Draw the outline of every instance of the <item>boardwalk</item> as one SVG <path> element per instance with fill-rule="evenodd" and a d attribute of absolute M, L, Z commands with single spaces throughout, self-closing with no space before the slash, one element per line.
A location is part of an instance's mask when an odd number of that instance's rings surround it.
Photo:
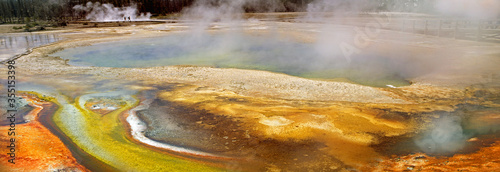
<path fill-rule="evenodd" d="M 440 18 L 427 19 L 406 19 L 400 20 L 397 25 L 395 25 L 386 29 L 399 30 L 406 32 L 411 32 L 419 34 L 431 35 L 441 37 L 446 37 L 458 39 L 472 40 L 490 42 L 495 42 L 500 43 L 500 20 L 472 20 L 450 19 L 438 19 Z"/>

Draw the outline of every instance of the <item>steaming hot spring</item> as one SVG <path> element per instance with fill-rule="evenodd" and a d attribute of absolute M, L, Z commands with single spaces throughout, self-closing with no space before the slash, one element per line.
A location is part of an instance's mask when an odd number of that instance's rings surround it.
<path fill-rule="evenodd" d="M 381 87 L 388 85 L 400 86 L 409 84 L 405 79 L 411 76 L 411 70 L 400 66 L 407 64 L 409 59 L 390 57 L 392 55 L 364 54 L 358 54 L 347 59 L 339 49 L 338 54 L 324 54 L 323 51 L 330 51 L 339 47 L 321 47 L 313 43 L 304 43 L 285 36 L 277 36 L 271 33 L 256 33 L 252 34 L 238 33 L 216 33 L 199 36 L 186 33 L 173 34 L 160 37 L 136 39 L 114 42 L 101 43 L 90 46 L 67 49 L 53 55 L 69 60 L 69 65 L 82 66 L 116 67 L 133 68 L 181 65 L 209 66 L 220 68 L 232 68 L 262 70 L 269 71 L 307 78 L 324 79 L 341 79 L 366 85 Z"/>
<path fill-rule="evenodd" d="M 414 168 L 419 163 L 423 169 L 437 169 L 433 164 L 455 161 L 459 169 L 461 163 L 487 163 L 476 156 L 486 156 L 498 169 L 498 151 L 499 97 L 498 57 L 500 52 L 499 44 L 460 40 L 381 29 L 368 38 L 360 36 L 354 26 L 374 19 L 367 17 L 352 19 L 351 25 L 270 21 L 250 21 L 233 25 L 221 22 L 207 26 L 205 31 L 190 23 L 177 23 L 88 29 L 65 35 L 63 41 L 34 49 L 32 53 L 16 60 L 17 68 L 24 81 L 22 87 L 32 96 L 37 95 L 45 101 L 55 103 L 59 108 L 45 124 L 54 128 L 56 135 L 70 140 L 64 142 L 76 157 L 86 168 L 115 170 L 148 171 L 174 170 L 197 171 L 239 170 L 246 171 L 305 171 L 364 170 Z M 454 156 L 472 157 L 460 163 Z M 396 158 L 406 159 L 397 163 Z"/>

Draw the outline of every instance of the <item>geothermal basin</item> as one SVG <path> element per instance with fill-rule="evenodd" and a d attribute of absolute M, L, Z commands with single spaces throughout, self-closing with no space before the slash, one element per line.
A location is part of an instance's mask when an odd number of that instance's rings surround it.
<path fill-rule="evenodd" d="M 107 170 L 166 171 L 298 171 L 373 170 L 377 168 L 403 170 L 413 164 L 391 165 L 395 159 L 419 153 L 415 161 L 426 157 L 433 162 L 450 160 L 455 156 L 467 156 L 474 157 L 478 154 L 498 154 L 498 112 L 499 105 L 498 44 L 433 37 L 384 29 L 377 38 L 359 52 L 346 57 L 337 45 L 343 42 L 354 45 L 352 39 L 338 39 L 331 34 L 352 35 L 356 33 L 348 26 L 337 26 L 321 31 L 324 25 L 315 23 L 261 22 L 254 21 L 237 28 L 214 26 L 202 32 L 192 31 L 189 24 L 177 23 L 78 30 L 60 42 L 34 49 L 32 53 L 18 58 L 15 63 L 23 82 L 51 88 L 43 89 L 33 86 L 20 89 L 37 92 L 34 96 L 57 105 L 58 110 L 49 114 L 51 121 L 40 122 L 52 130 L 60 130 L 57 134 L 76 159 L 82 158 L 93 159 L 82 164 L 88 169 L 99 170 L 99 166 Z M 494 157 L 477 163 L 493 162 L 487 169 L 499 168 Z M 427 169 L 434 169 L 431 164 L 424 164 Z"/>

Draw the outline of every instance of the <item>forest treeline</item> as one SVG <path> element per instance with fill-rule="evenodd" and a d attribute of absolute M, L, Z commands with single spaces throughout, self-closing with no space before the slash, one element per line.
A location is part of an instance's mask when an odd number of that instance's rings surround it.
<path fill-rule="evenodd" d="M 158 15 L 166 15 L 179 12 L 185 7 L 192 5 L 195 0 L 107 0 L 0 0 L 0 23 L 26 23 L 40 21 L 65 21 L 82 19 L 82 15 L 76 13 L 73 7 L 77 5 L 83 5 L 89 2 L 109 3 L 117 7 L 129 6 L 135 4 L 140 13 L 150 12 L 153 16 Z M 309 3 L 315 0 L 246 0 L 249 2 L 243 6 L 246 12 L 290 12 L 305 11 Z M 366 9 L 369 10 L 392 10 L 396 9 L 400 11 L 409 11 L 417 9 L 416 6 L 423 8 L 432 0 L 364 0 L 368 3 L 372 4 L 374 8 Z M 341 3 L 343 1 L 347 2 L 350 0 L 336 0 Z M 206 0 L 209 1 L 225 1 L 223 0 Z"/>

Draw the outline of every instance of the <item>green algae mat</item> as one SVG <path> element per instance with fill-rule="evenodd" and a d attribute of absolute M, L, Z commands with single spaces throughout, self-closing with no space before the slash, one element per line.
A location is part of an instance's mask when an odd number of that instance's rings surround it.
<path fill-rule="evenodd" d="M 166 154 L 154 151 L 148 148 L 130 141 L 127 137 L 127 128 L 119 121 L 119 115 L 137 105 L 139 101 L 129 92 L 121 91 L 117 92 L 89 94 L 77 97 L 73 103 L 71 103 L 61 98 L 57 99 L 60 108 L 53 117 L 54 123 L 80 148 L 97 159 L 121 171 L 222 171 L 221 169 L 183 159 Z"/>

